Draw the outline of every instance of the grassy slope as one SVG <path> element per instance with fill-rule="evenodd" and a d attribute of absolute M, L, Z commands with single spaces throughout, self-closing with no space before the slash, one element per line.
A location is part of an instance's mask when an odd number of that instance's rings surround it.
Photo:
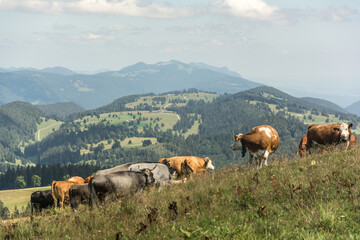
<path fill-rule="evenodd" d="M 360 238 L 359 215 L 360 204 L 359 199 L 360 148 L 345 152 L 314 155 L 305 159 L 275 161 L 269 166 L 260 170 L 230 166 L 202 176 L 195 177 L 184 184 L 170 186 L 159 192 L 154 188 L 121 201 L 109 202 L 104 206 L 91 210 L 83 205 L 75 215 L 69 208 L 62 212 L 51 210 L 48 214 L 34 219 L 32 223 L 26 220 L 13 229 L 8 228 L 0 234 L 1 239 L 7 232 L 14 235 L 15 239 L 27 239 L 31 238 L 42 239 L 115 239 L 117 234 L 125 239 L 205 239 L 210 236 L 214 239 L 351 239 Z M 176 202 L 176 212 L 169 207 L 172 202 Z M 141 225 L 146 226 L 145 230 L 141 231 Z"/>
<path fill-rule="evenodd" d="M 9 190 L 0 191 L 0 200 L 3 201 L 5 206 L 9 208 L 10 212 L 13 212 L 15 205 L 21 211 L 22 207 L 26 207 L 26 206 L 30 201 L 30 197 L 32 192 L 38 191 L 49 190 L 50 186 L 46 187 L 30 188 L 23 189 Z"/>

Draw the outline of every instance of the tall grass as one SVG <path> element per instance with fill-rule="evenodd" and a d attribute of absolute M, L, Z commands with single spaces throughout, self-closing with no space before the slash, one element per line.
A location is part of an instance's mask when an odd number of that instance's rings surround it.
<path fill-rule="evenodd" d="M 1 227 L 0 238 L 9 237 L 15 239 L 206 239 L 360 239 L 360 181 L 360 150 L 358 148 L 346 152 L 315 155 L 304 159 L 292 160 L 277 160 L 267 167 L 258 170 L 254 168 L 231 166 L 200 176 L 195 176 L 184 184 L 168 186 L 159 192 L 154 186 L 138 194 L 110 202 L 93 210 L 86 206 L 82 206 L 77 213 L 73 213 L 69 207 L 63 211 L 49 210 L 42 215 L 26 221 Z"/>

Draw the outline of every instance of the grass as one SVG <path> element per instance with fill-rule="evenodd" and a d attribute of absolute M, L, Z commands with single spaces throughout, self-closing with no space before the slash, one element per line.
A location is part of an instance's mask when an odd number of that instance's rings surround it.
<path fill-rule="evenodd" d="M 105 239 L 167 239 L 360 239 L 360 233 L 360 203 L 359 199 L 360 187 L 360 148 L 344 152 L 315 155 L 302 159 L 275 159 L 276 155 L 272 156 L 273 162 L 269 166 L 258 170 L 254 168 L 229 166 L 201 176 L 195 176 L 184 184 L 172 185 L 159 192 L 156 188 L 152 187 L 141 193 L 111 202 L 92 210 L 86 206 L 82 206 L 75 214 L 68 208 L 63 211 L 53 210 L 30 221 L 26 220 L 16 225 L 2 226 L 4 231 L 0 231 L 0 239 L 10 235 L 15 239 Z"/>
<path fill-rule="evenodd" d="M 15 207 L 15 206 L 21 211 L 22 207 L 24 207 L 25 208 L 30 201 L 30 197 L 32 192 L 38 191 L 49 190 L 51 186 L 46 186 L 48 187 L 29 188 L 23 189 L 10 190 L 6 190 L 0 191 L 0 199 L 4 204 L 12 213 Z"/>

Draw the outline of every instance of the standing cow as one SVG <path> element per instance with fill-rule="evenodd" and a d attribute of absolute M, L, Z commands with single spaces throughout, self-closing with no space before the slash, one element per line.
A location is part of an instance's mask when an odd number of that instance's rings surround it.
<path fill-rule="evenodd" d="M 155 183 L 155 178 L 154 180 L 153 174 L 148 168 L 140 172 L 122 171 L 110 173 L 105 175 L 101 174 L 95 175 L 90 181 L 89 186 L 91 194 L 91 203 L 92 207 L 99 199 L 102 203 L 107 195 L 120 195 L 120 196 L 142 190 L 143 188 L 147 186 Z"/>
<path fill-rule="evenodd" d="M 241 150 L 243 158 L 248 148 L 250 155 L 249 162 L 251 166 L 254 155 L 258 162 L 257 166 L 261 168 L 264 161 L 264 165 L 267 166 L 267 161 L 269 154 L 275 152 L 279 145 L 280 140 L 279 136 L 277 132 L 273 127 L 266 125 L 260 125 L 262 126 L 257 126 L 252 129 L 252 131 L 244 135 L 242 134 L 234 135 L 235 142 L 229 147 L 233 150 Z"/>
<path fill-rule="evenodd" d="M 40 212 L 43 210 L 41 209 L 52 207 L 54 204 L 54 200 L 51 193 L 51 190 L 47 190 L 43 191 L 37 191 L 32 193 L 31 196 L 31 214 L 33 214 L 35 208 L 35 212 Z"/>
<path fill-rule="evenodd" d="M 316 145 L 331 146 L 335 146 L 340 145 L 345 150 L 349 147 L 350 143 L 351 136 L 352 134 L 350 129 L 353 127 L 353 124 L 341 123 L 342 124 L 319 125 L 310 125 L 308 129 L 307 136 L 306 150 L 310 153 L 310 149 Z"/>
<path fill-rule="evenodd" d="M 90 202 L 90 193 L 88 187 L 88 183 L 83 183 L 85 184 L 80 184 L 72 185 L 69 190 L 69 194 L 70 202 L 72 209 L 76 212 L 79 205 L 82 204 L 89 204 Z"/>

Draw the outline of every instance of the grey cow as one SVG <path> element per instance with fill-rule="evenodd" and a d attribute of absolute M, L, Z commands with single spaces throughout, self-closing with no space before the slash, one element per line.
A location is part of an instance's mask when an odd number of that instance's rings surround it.
<path fill-rule="evenodd" d="M 85 184 L 78 184 L 71 186 L 71 188 L 69 190 L 69 194 L 70 202 L 72 209 L 76 212 L 79 205 L 82 204 L 89 204 L 90 202 L 90 192 L 88 187 L 88 183 L 83 183 Z"/>
<path fill-rule="evenodd" d="M 141 190 L 148 185 L 154 184 L 155 180 L 152 173 L 148 168 L 140 172 L 122 171 L 110 173 L 105 175 L 103 174 L 97 174 L 89 181 L 89 187 L 92 207 L 99 199 L 102 203 L 107 195 L 123 195 L 135 192 Z"/>

